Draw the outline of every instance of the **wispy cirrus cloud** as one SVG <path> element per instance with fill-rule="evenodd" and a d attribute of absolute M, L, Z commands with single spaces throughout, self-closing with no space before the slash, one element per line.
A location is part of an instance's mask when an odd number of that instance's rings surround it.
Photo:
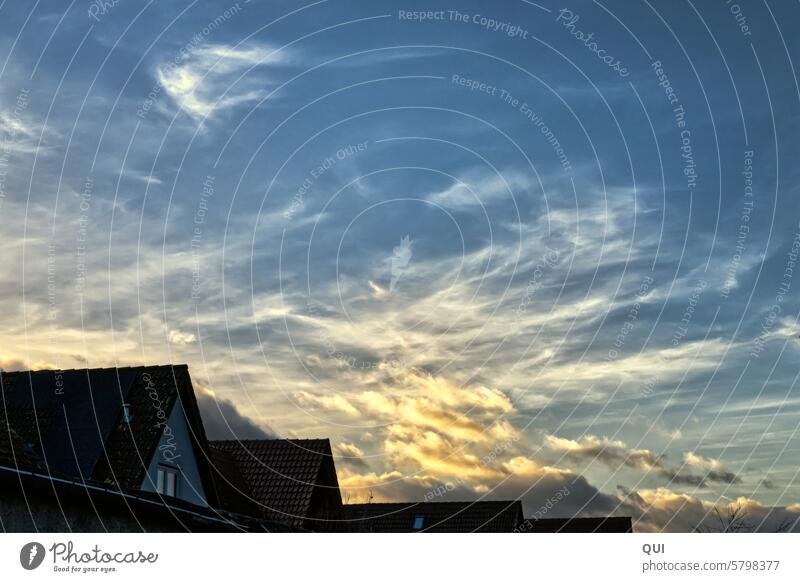
<path fill-rule="evenodd" d="M 194 118 L 203 119 L 230 108 L 262 99 L 267 93 L 267 87 L 275 82 L 264 74 L 264 70 L 287 64 L 290 58 L 286 51 L 263 45 L 233 46 L 221 44 L 206 44 L 190 51 L 181 62 L 157 65 L 156 72 L 158 80 L 166 92 L 181 109 Z"/>
<path fill-rule="evenodd" d="M 482 173 L 475 173 L 453 183 L 446 188 L 435 192 L 427 196 L 428 201 L 452 209 L 462 209 L 499 203 L 511 205 L 517 197 L 523 197 L 530 196 L 532 190 L 539 187 L 535 183 L 530 175 L 515 171 L 507 171 L 493 174 Z"/>

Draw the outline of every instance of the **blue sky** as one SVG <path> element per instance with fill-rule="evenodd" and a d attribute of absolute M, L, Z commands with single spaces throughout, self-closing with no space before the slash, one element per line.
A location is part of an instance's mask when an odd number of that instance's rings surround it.
<path fill-rule="evenodd" d="M 0 208 L 4 251 L 0 299 L 7 325 L 0 339 L 0 363 L 4 369 L 188 363 L 206 410 L 221 409 L 234 435 L 263 431 L 283 436 L 332 438 L 348 499 L 422 500 L 445 487 L 450 499 L 521 497 L 532 514 L 565 485 L 572 492 L 552 510 L 553 515 L 633 513 L 640 529 L 692 529 L 713 507 L 739 501 L 764 528 L 799 517 L 796 367 L 800 361 L 795 242 L 800 232 L 796 157 L 800 96 L 795 68 L 799 44 L 787 26 L 799 9 L 792 3 L 590 2 L 419 3 L 379 2 L 152 2 L 122 0 L 104 3 L 0 3 Z"/>

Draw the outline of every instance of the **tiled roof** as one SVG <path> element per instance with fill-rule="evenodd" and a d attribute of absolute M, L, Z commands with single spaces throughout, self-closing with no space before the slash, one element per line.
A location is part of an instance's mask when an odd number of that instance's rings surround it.
<path fill-rule="evenodd" d="M 207 495 L 214 495 L 206 460 L 205 437 L 186 364 L 98 369 L 7 372 L 0 374 L 0 420 L 7 423 L 31 452 L 32 457 L 26 462 L 39 459 L 48 472 L 107 484 L 125 489 L 135 489 L 140 486 L 175 402 L 182 402 L 196 450 L 195 456 L 206 484 Z M 132 417 L 130 424 L 123 421 L 123 403 L 129 404 Z"/>
<path fill-rule="evenodd" d="M 15 429 L 8 425 L 4 415 L 0 415 L 0 464 L 10 467 L 25 469 L 37 469 L 41 468 L 41 459 L 36 453 L 34 447 L 26 443 L 20 436 Z"/>
<path fill-rule="evenodd" d="M 527 518 L 519 528 L 519 532 L 532 533 L 632 533 L 632 517 L 592 517 L 590 518 L 567 518 L 561 519 L 553 518 L 533 520 Z"/>
<path fill-rule="evenodd" d="M 186 389 L 191 386 L 186 367 L 153 366 L 140 369 L 133 381 L 127 396 L 126 401 L 130 406 L 132 416 L 130 424 L 123 421 L 121 407 L 113 430 L 106 441 L 106 455 L 101 456 L 93 473 L 93 479 L 103 482 L 110 483 L 118 482 L 122 487 L 135 488 L 140 486 L 149 463 L 162 435 L 166 421 L 179 397 L 180 388 Z"/>
<path fill-rule="evenodd" d="M 335 489 L 335 496 L 339 496 L 329 439 L 266 439 L 262 440 L 241 440 L 209 441 L 209 448 L 216 467 L 230 485 L 243 481 L 247 484 L 245 492 L 238 486 L 239 491 L 260 506 L 265 517 L 301 527 L 311 515 L 313 495 L 321 489 Z M 328 473 L 333 473 L 333 482 L 324 478 Z M 231 471 L 234 465 L 238 472 Z"/>
<path fill-rule="evenodd" d="M 130 369 L 122 369 L 118 374 L 114 369 L 102 370 L 80 370 L 19 372 L 3 373 L 0 377 L 2 404 L 0 415 L 28 445 L 32 446 L 51 472 L 89 479 L 103 451 L 105 443 L 115 427 L 117 416 L 136 376 Z"/>
<path fill-rule="evenodd" d="M 380 503 L 344 505 L 345 530 L 355 532 L 395 533 L 420 531 L 429 532 L 512 532 L 522 520 L 522 507 L 520 501 L 477 501 L 473 502 Z"/>
<path fill-rule="evenodd" d="M 220 508 L 224 510 L 251 515 L 257 515 L 261 512 L 258 504 L 253 500 L 248 483 L 244 478 L 233 456 L 225 450 L 209 446 L 209 454 L 212 471 L 216 485 Z"/>

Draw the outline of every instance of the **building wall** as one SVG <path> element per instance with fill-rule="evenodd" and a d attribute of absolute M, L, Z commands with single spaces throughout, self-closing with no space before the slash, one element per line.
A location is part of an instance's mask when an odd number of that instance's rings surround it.
<path fill-rule="evenodd" d="M 176 402 L 171 413 L 159 443 L 140 488 L 144 491 L 155 492 L 157 487 L 157 475 L 159 465 L 180 469 L 180 476 L 177 491 L 178 498 L 204 507 L 208 506 L 192 444 L 191 437 L 182 407 L 180 402 Z"/>
<path fill-rule="evenodd" d="M 9 533 L 16 532 L 105 532 L 174 531 L 174 526 L 165 528 L 163 523 L 159 524 L 148 520 L 140 523 L 130 515 L 119 513 L 105 514 L 101 512 L 96 512 L 82 504 L 78 505 L 70 501 L 63 501 L 60 506 L 36 495 L 28 495 L 26 500 L 23 496 L 3 495 L 0 499 L 0 519 L 2 530 Z"/>
<path fill-rule="evenodd" d="M 138 499 L 111 491 L 84 488 L 80 483 L 72 484 L 62 481 L 52 481 L 45 476 L 36 476 L 24 473 L 20 474 L 0 469 L 0 532 L 52 532 L 57 533 L 76 532 L 175 532 L 240 531 L 238 525 L 204 517 L 148 500 Z"/>

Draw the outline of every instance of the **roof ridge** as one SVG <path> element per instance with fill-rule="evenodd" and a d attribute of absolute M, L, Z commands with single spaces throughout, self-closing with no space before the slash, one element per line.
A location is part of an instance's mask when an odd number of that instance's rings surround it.
<path fill-rule="evenodd" d="M 511 505 L 521 501 L 517 499 L 511 500 L 474 500 L 452 501 L 416 501 L 394 502 L 382 502 L 362 503 L 344 504 L 350 506 L 360 506 L 371 505 L 375 506 L 382 505 L 407 506 L 422 505 L 435 505 L 478 504 L 506 504 Z"/>
<path fill-rule="evenodd" d="M 92 368 L 61 368 L 34 370 L 26 370 L 0 371 L 4 375 L 29 374 L 65 372 L 91 372 L 121 370 L 132 370 L 160 368 L 188 368 L 188 364 L 183 363 L 179 364 L 160 364 L 133 366 L 115 366 Z"/>
<path fill-rule="evenodd" d="M 310 438 L 306 439 L 298 438 L 300 439 L 284 438 L 263 438 L 261 439 L 209 439 L 209 443 L 248 442 L 299 442 L 326 441 L 330 442 L 330 438 Z"/>

